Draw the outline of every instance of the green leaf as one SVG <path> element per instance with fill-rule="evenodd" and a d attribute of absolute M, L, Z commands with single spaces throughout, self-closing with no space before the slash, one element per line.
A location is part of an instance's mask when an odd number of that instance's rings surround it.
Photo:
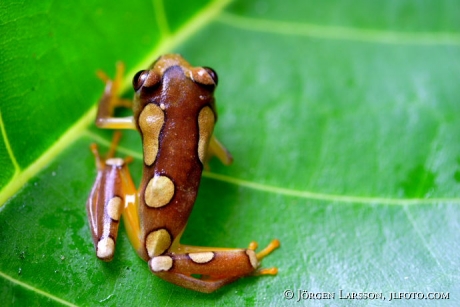
<path fill-rule="evenodd" d="M 0 145 L 0 249 L 0 295 L 3 304 L 27 306 L 58 305 L 113 305 L 234 305 L 281 306 L 294 304 L 300 292 L 303 305 L 354 305 L 358 301 L 338 298 L 349 292 L 382 292 L 386 300 L 359 300 L 361 306 L 387 306 L 391 292 L 449 293 L 449 299 L 403 299 L 390 301 L 392 306 L 455 306 L 460 304 L 460 231 L 460 86 L 460 4 L 447 0 L 411 1 L 407 0 L 373 1 L 233 1 L 141 1 L 121 3 L 94 1 L 71 2 L 46 0 L 27 4 L 9 1 L 0 2 L 0 55 L 1 63 L 0 122 L 2 141 Z M 263 267 L 279 267 L 279 275 L 244 278 L 210 295 L 189 291 L 163 281 L 151 274 L 145 262 L 138 258 L 121 229 L 114 261 L 106 264 L 96 259 L 85 212 L 85 203 L 96 173 L 89 145 L 94 141 L 106 147 L 113 133 L 94 128 L 95 106 L 104 86 L 94 75 L 98 68 L 113 76 L 116 60 L 123 60 L 127 65 L 126 90 L 135 71 L 145 67 L 161 53 L 180 52 L 193 64 L 213 67 L 221 78 L 217 93 L 219 117 L 216 135 L 233 153 L 236 162 L 228 168 L 213 160 L 211 172 L 205 173 L 198 198 L 183 240 L 187 244 L 243 248 L 253 239 L 264 245 L 277 236 L 282 247 L 263 261 Z M 131 169 L 137 183 L 141 172 L 139 135 L 126 131 L 118 154 L 137 158 Z M 315 300 L 308 296 L 327 291 L 336 295 L 332 300 Z M 284 297 L 285 290 L 295 291 L 292 301 Z"/>

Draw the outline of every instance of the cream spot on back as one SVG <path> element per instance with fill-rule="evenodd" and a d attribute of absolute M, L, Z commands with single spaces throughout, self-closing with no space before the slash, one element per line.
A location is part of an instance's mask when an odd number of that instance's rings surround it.
<path fill-rule="evenodd" d="M 188 254 L 191 260 L 196 263 L 203 264 L 211 261 L 214 257 L 214 253 L 212 252 L 200 252 L 196 253 L 190 253 Z"/>
<path fill-rule="evenodd" d="M 121 218 L 120 217 L 122 210 L 122 200 L 120 197 L 116 196 L 112 198 L 111 198 L 107 204 L 107 213 L 111 219 L 117 221 Z"/>
<path fill-rule="evenodd" d="M 257 269 L 258 265 L 259 265 L 258 262 L 255 252 L 253 250 L 247 249 L 246 252 L 247 255 L 250 261 L 250 262 L 254 269 Z"/>
<path fill-rule="evenodd" d="M 120 158 L 110 158 L 105 161 L 106 166 L 107 165 L 114 166 L 123 166 L 124 164 L 124 160 Z"/>
<path fill-rule="evenodd" d="M 166 229 L 160 229 L 155 231 L 154 231 L 149 234 L 146 239 L 146 247 L 149 257 L 152 258 L 155 256 L 161 255 L 162 254 L 170 247 L 171 243 L 171 237 L 169 233 Z"/>
<path fill-rule="evenodd" d="M 114 253 L 115 249 L 115 243 L 113 239 L 109 237 L 101 239 L 97 244 L 97 248 L 96 251 L 97 257 L 102 259 L 112 257 Z"/>
<path fill-rule="evenodd" d="M 213 112 L 209 106 L 203 108 L 200 112 L 198 117 L 199 133 L 198 153 L 200 161 L 204 163 L 209 143 L 209 141 L 213 131 L 215 121 L 215 117 Z"/>
<path fill-rule="evenodd" d="M 167 271 L 172 268 L 173 263 L 173 259 L 169 256 L 160 256 L 150 259 L 149 264 L 150 267 L 153 272 Z"/>
<path fill-rule="evenodd" d="M 164 123 L 164 113 L 162 109 L 158 106 L 151 103 L 146 105 L 140 114 L 138 122 L 142 133 L 143 141 L 144 159 L 144 163 L 149 166 L 153 164 L 156 158 L 158 152 L 159 144 L 159 137 L 162 127 Z"/>
<path fill-rule="evenodd" d="M 175 188 L 173 182 L 166 176 L 154 176 L 148 183 L 145 190 L 145 201 L 146 205 L 150 207 L 157 208 L 167 205 L 170 201 L 174 195 L 174 190 Z"/>

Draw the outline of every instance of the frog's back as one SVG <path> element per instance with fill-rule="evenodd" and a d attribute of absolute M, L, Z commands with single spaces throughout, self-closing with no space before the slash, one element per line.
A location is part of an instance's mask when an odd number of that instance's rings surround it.
<path fill-rule="evenodd" d="M 203 168 L 204 155 L 213 129 L 216 116 L 214 112 L 213 88 L 196 83 L 185 75 L 181 67 L 173 66 L 166 70 L 160 83 L 149 95 L 149 100 L 144 102 L 144 106 L 139 115 L 140 128 L 144 150 L 144 168 L 142 180 L 139 191 L 140 215 L 145 217 L 141 234 L 146 239 L 152 232 L 164 236 L 168 233 L 171 243 L 183 230 L 196 198 Z M 155 127 L 151 127 L 148 123 L 155 123 Z"/>

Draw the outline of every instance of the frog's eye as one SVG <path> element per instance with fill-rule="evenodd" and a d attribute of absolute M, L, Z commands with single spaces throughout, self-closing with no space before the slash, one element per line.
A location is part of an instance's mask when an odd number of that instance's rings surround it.
<path fill-rule="evenodd" d="M 136 91 L 143 85 L 149 74 L 149 71 L 147 70 L 143 70 L 138 72 L 137 72 L 133 78 L 133 82 L 132 80 L 134 90 Z"/>
<path fill-rule="evenodd" d="M 144 70 L 137 72 L 133 79 L 133 87 L 135 91 L 139 90 L 142 86 L 148 88 L 154 87 L 156 85 L 161 81 L 161 77 L 154 71 L 152 70 Z"/>
<path fill-rule="evenodd" d="M 218 82 L 218 76 L 217 74 L 212 68 L 208 67 L 202 67 L 206 70 L 213 80 L 216 86 L 217 86 Z"/>

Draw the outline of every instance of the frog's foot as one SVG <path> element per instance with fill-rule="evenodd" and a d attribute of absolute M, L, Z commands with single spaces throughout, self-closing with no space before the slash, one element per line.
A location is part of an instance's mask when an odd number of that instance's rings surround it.
<path fill-rule="evenodd" d="M 210 159 L 214 156 L 218 158 L 224 165 L 229 165 L 233 162 L 233 158 L 229 151 L 226 149 L 214 135 L 213 134 L 210 140 L 209 145 L 204 161 L 204 169 L 208 171 L 210 170 L 209 163 Z"/>
<path fill-rule="evenodd" d="M 115 77 L 113 80 L 104 72 L 99 69 L 96 73 L 97 77 L 103 81 L 106 86 L 104 92 L 104 96 L 110 97 L 110 104 L 116 107 L 123 107 L 132 108 L 132 100 L 120 99 L 119 94 L 120 96 L 120 89 L 122 85 L 123 79 L 125 72 L 125 66 L 123 62 L 116 62 L 116 70 Z"/>
<path fill-rule="evenodd" d="M 260 264 L 260 260 L 269 254 L 279 246 L 279 240 L 274 240 L 267 248 L 256 254 L 255 251 L 257 244 L 252 243 L 248 249 L 205 248 L 189 246 L 179 246 L 180 253 L 169 252 L 159 256 L 154 257 L 149 260 L 149 266 L 151 271 L 163 279 L 183 287 L 202 292 L 209 293 L 214 291 L 225 285 L 245 276 L 256 275 L 274 275 L 278 272 L 276 268 L 264 269 L 259 269 Z"/>
<path fill-rule="evenodd" d="M 123 159 L 119 158 L 114 158 L 114 154 L 121 138 L 121 131 L 115 131 L 108 151 L 104 157 L 100 155 L 98 147 L 96 143 L 92 143 L 90 146 L 91 151 L 95 157 L 96 161 L 96 166 L 98 170 L 103 170 L 106 164 L 128 164 L 134 161 L 132 157 L 128 156 Z M 121 159 L 123 161 L 117 161 Z"/>
<path fill-rule="evenodd" d="M 101 157 L 96 144 L 91 144 L 91 150 L 95 156 L 98 173 L 96 180 L 87 202 L 87 211 L 93 239 L 96 249 L 96 256 L 102 260 L 107 261 L 112 260 L 114 254 L 120 218 L 125 206 L 125 199 L 128 199 L 128 191 L 132 191 L 133 188 L 129 189 L 133 184 L 128 170 L 127 165 L 133 158 L 128 157 L 124 159 L 118 158 L 114 158 L 114 153 L 121 135 L 120 133 L 115 133 L 109 151 L 105 157 Z"/>
<path fill-rule="evenodd" d="M 125 68 L 123 62 L 118 62 L 116 68 L 116 74 L 114 80 L 111 80 L 103 71 L 97 71 L 97 75 L 105 84 L 104 92 L 99 102 L 98 110 L 96 118 L 96 125 L 101 128 L 120 129 L 136 129 L 132 116 L 119 118 L 114 116 L 114 110 L 118 107 L 132 108 L 132 101 L 127 99 L 120 98 L 120 92 Z"/>
<path fill-rule="evenodd" d="M 273 239 L 269 244 L 269 245 L 262 250 L 256 254 L 257 259 L 259 262 L 264 258 L 270 254 L 276 249 L 280 247 L 280 241 L 277 239 Z M 278 269 L 275 267 L 271 268 L 267 268 L 259 269 L 255 272 L 254 271 L 254 275 L 275 275 L 278 273 Z M 257 249 L 258 245 L 255 241 L 252 241 L 249 245 L 248 249 L 251 249 L 255 251 Z"/>

